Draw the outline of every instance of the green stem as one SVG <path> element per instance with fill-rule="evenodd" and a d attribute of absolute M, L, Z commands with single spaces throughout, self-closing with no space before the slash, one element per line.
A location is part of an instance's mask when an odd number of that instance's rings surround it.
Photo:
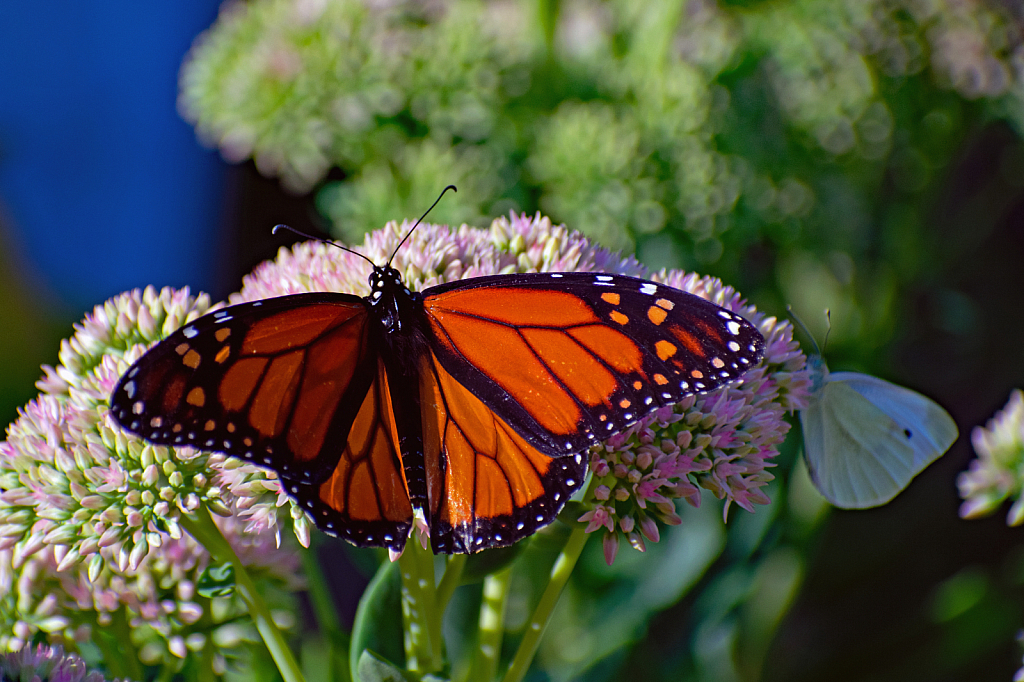
<path fill-rule="evenodd" d="M 424 549 L 415 537 L 411 537 L 398 561 L 402 580 L 402 610 L 405 639 L 406 667 L 409 671 L 424 674 L 439 671 L 442 667 L 440 623 L 441 619 L 437 609 L 433 556 L 429 549 Z"/>
<path fill-rule="evenodd" d="M 442 616 L 455 590 L 460 584 L 463 571 L 465 567 L 468 555 L 464 554 L 454 554 L 449 557 L 446 566 L 445 571 L 437 587 L 436 601 L 437 609 Z"/>
<path fill-rule="evenodd" d="M 483 588 L 483 600 L 481 605 L 478 629 L 478 646 L 473 659 L 469 679 L 481 682 L 489 682 L 495 679 L 500 655 L 504 630 L 504 620 L 510 585 L 511 566 L 485 577 Z"/>
<path fill-rule="evenodd" d="M 305 682 L 297 662 L 288 646 L 283 634 L 274 623 L 272 617 L 255 584 L 245 567 L 227 540 L 216 525 L 206 507 L 202 507 L 193 514 L 183 514 L 180 520 L 181 524 L 210 554 L 218 563 L 228 563 L 233 567 L 237 592 L 246 604 L 255 625 L 285 682 Z"/>
<path fill-rule="evenodd" d="M 533 659 L 556 603 L 572 572 L 586 543 L 588 537 L 582 524 L 576 524 L 562 551 L 556 560 L 551 572 L 550 580 L 531 618 L 526 631 L 503 682 L 520 682 L 524 677 Z"/>
<path fill-rule="evenodd" d="M 212 634 L 208 634 L 205 641 L 197 667 L 196 678 L 197 682 L 216 682 L 218 677 L 214 671 L 214 662 L 217 648 L 214 642 Z"/>
<path fill-rule="evenodd" d="M 98 623 L 97 614 L 92 611 L 90 619 L 95 635 L 92 640 L 101 651 L 105 667 L 112 677 L 120 677 L 141 680 L 145 674 L 136 649 L 131 639 L 129 621 L 126 611 L 127 607 L 122 607 L 110 614 L 112 622 L 101 627 Z"/>
<path fill-rule="evenodd" d="M 554 53 L 555 35 L 557 28 L 558 18 L 560 13 L 561 5 L 560 0 L 537 0 L 537 16 L 545 42 L 548 59 L 554 59 Z"/>
<path fill-rule="evenodd" d="M 172 682 L 177 672 L 176 666 L 166 664 L 162 665 L 156 678 L 156 682 Z"/>

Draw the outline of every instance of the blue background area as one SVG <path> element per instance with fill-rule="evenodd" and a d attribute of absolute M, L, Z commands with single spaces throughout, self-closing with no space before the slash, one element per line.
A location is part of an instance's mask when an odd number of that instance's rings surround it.
<path fill-rule="evenodd" d="M 2 2 L 0 10 L 0 211 L 29 268 L 72 310 L 83 312 L 105 299 L 127 289 L 148 284 L 211 288 L 219 238 L 225 166 L 216 153 L 200 147 L 190 126 L 176 114 L 177 73 L 193 39 L 214 21 L 219 2 L 150 2 L 115 0 L 102 2 Z"/>

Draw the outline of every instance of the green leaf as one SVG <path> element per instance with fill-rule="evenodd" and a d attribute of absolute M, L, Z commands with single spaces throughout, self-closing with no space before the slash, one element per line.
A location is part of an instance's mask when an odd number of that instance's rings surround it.
<path fill-rule="evenodd" d="M 416 682 L 416 678 L 408 675 L 388 661 L 368 650 L 364 650 L 359 658 L 357 670 L 357 679 L 363 682 Z"/>
<path fill-rule="evenodd" d="M 461 577 L 460 584 L 464 585 L 481 582 L 484 578 L 505 568 L 518 558 L 529 542 L 521 541 L 507 547 L 491 549 L 468 556 Z"/>
<path fill-rule="evenodd" d="M 377 571 L 360 600 L 353 625 L 350 652 L 350 662 L 353 680 L 386 679 L 361 677 L 363 665 L 363 653 L 368 650 L 380 652 L 386 659 L 404 661 L 401 603 L 401 579 L 398 563 L 386 562 Z"/>
<path fill-rule="evenodd" d="M 430 674 L 420 677 L 398 668 L 388 661 L 369 650 L 365 650 L 361 655 L 358 665 L 358 675 L 357 682 L 449 682 L 448 678 L 443 678 Z"/>
<path fill-rule="evenodd" d="M 224 597 L 233 594 L 235 587 L 235 580 L 234 567 L 228 563 L 217 565 L 212 565 L 206 568 L 201 575 L 197 585 L 197 593 L 205 598 Z"/>

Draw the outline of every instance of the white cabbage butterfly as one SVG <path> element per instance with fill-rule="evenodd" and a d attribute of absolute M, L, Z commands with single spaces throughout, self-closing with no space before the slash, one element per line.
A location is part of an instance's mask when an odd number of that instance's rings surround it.
<path fill-rule="evenodd" d="M 830 373 L 820 356 L 811 356 L 808 363 L 812 373 L 812 395 L 808 407 L 800 412 L 806 462 L 815 486 L 828 501 L 840 508 L 867 508 L 885 504 L 903 490 L 917 474 L 949 449 L 958 436 L 957 426 L 948 413 L 934 401 L 914 391 L 865 374 L 850 372 Z"/>

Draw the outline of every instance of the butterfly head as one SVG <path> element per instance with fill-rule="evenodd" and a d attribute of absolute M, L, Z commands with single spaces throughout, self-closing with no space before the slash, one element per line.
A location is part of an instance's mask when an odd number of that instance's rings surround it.
<path fill-rule="evenodd" d="M 401 332 L 403 318 L 402 309 L 415 300 L 417 295 L 406 287 L 398 270 L 389 265 L 375 266 L 368 279 L 370 293 L 367 299 L 370 304 L 377 313 L 387 332 Z"/>
<path fill-rule="evenodd" d="M 808 355 L 807 363 L 807 367 L 810 373 L 811 383 L 811 395 L 817 394 L 826 383 L 829 371 L 823 358 L 819 354 Z"/>

